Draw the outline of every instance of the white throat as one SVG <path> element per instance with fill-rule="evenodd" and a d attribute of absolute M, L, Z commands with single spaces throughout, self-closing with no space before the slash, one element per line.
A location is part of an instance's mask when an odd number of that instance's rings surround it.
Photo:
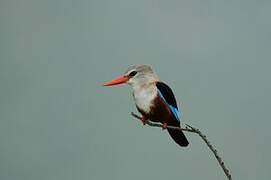
<path fill-rule="evenodd" d="M 157 94 L 157 90 L 155 86 L 152 84 L 148 85 L 144 85 L 132 86 L 133 90 L 133 96 L 136 104 L 138 108 L 139 108 L 147 113 L 150 112 L 153 101 Z"/>

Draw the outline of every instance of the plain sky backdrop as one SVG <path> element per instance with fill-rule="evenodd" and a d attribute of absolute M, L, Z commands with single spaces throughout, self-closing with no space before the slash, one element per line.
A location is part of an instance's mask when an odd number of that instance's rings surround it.
<path fill-rule="evenodd" d="M 144 127 L 130 116 L 130 111 L 136 111 L 131 94 L 131 89 L 127 86 L 109 88 L 101 87 L 102 83 L 124 72 L 130 64 L 151 64 L 160 77 L 172 87 L 178 100 L 182 104 L 183 122 L 200 128 L 217 148 L 231 171 L 234 179 L 253 180 L 258 179 L 271 179 L 271 136 L 270 132 L 271 120 L 271 82 L 271 0 L 114 0 L 1 0 L 0 5 L 0 166 L 0 180 L 7 180 L 134 180 L 145 179 L 152 180 L 179 179 L 192 180 L 199 179 L 224 180 L 225 176 L 211 153 L 197 135 L 186 133 L 191 145 L 187 148 L 180 148 L 171 140 L 166 132 L 156 128 Z"/>

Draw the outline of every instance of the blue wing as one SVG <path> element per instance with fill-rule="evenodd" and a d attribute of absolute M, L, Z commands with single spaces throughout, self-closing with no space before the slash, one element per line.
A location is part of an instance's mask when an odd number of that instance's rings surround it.
<path fill-rule="evenodd" d="M 162 82 L 157 82 L 156 85 L 158 89 L 158 94 L 163 100 L 169 108 L 171 112 L 174 116 L 176 119 L 176 120 L 180 121 L 181 117 L 181 114 L 179 110 L 178 109 L 175 97 L 172 91 L 169 86 Z"/>

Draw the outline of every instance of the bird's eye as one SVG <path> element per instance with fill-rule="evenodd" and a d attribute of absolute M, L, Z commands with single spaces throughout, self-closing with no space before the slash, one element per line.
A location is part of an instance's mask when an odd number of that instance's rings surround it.
<path fill-rule="evenodd" d="M 136 75 L 137 73 L 137 71 L 133 71 L 129 73 L 129 77 L 132 77 Z"/>

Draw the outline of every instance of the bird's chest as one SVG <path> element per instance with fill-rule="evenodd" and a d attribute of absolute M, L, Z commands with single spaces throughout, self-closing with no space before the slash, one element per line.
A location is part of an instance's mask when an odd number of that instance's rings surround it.
<path fill-rule="evenodd" d="M 157 93 L 155 89 L 151 88 L 142 89 L 144 88 L 140 89 L 134 90 L 133 94 L 135 102 L 137 107 L 147 113 L 149 113 L 151 110 L 152 105 L 153 107 L 153 101 L 155 98 Z"/>

